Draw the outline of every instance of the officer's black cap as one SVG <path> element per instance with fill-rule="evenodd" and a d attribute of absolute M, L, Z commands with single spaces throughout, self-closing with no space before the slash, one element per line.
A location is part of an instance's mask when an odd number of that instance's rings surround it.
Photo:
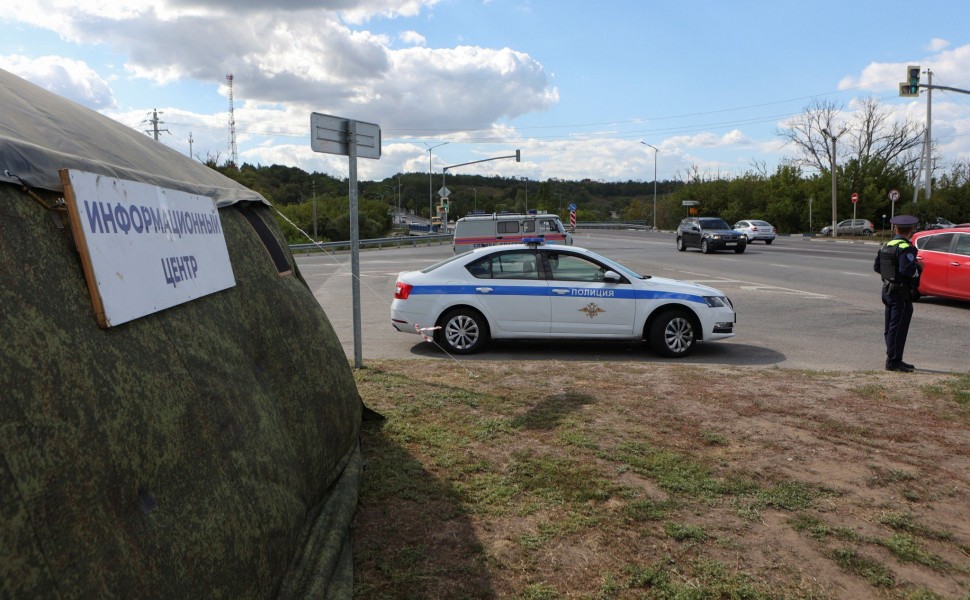
<path fill-rule="evenodd" d="M 910 215 L 898 215 L 893 217 L 890 222 L 892 225 L 896 225 L 906 227 L 915 227 L 918 223 L 917 217 Z"/>

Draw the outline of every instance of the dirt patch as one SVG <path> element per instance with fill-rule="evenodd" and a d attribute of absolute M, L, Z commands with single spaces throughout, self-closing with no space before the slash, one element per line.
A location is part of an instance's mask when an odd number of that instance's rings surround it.
<path fill-rule="evenodd" d="M 381 427 L 364 428 L 365 485 L 355 530 L 357 597 L 514 598 L 767 597 L 923 597 L 966 598 L 970 589 L 970 381 L 967 377 L 921 373 L 845 373 L 625 363 L 474 363 L 474 372 L 458 362 L 376 361 L 357 375 L 364 402 L 387 417 Z"/>

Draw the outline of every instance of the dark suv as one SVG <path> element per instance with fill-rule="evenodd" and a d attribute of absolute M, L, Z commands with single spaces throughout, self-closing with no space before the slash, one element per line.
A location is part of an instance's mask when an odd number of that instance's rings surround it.
<path fill-rule="evenodd" d="M 718 217 L 694 217 L 683 219 L 677 229 L 676 238 L 677 247 L 678 251 L 684 251 L 689 247 L 699 248 L 703 253 L 711 253 L 717 250 L 731 249 L 736 253 L 742 253 L 746 250 L 747 239 L 745 235 L 733 229 L 722 219 Z"/>

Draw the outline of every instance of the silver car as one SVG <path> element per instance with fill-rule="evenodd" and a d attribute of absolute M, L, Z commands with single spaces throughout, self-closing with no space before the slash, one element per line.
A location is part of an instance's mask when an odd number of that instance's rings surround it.
<path fill-rule="evenodd" d="M 762 220 L 747 219 L 738 222 L 734 224 L 733 228 L 746 236 L 749 243 L 757 240 L 764 241 L 768 246 L 772 243 L 776 237 L 776 228 L 767 222 Z"/>
<path fill-rule="evenodd" d="M 874 234 L 875 228 L 871 221 L 864 219 L 849 219 L 837 223 L 837 235 L 857 235 L 870 236 Z M 832 236 L 832 226 L 826 226 L 821 231 L 822 236 Z"/>

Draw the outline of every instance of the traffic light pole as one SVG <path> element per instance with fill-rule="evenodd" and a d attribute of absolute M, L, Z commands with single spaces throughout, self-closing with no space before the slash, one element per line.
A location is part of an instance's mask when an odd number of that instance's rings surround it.
<path fill-rule="evenodd" d="M 920 88 L 927 89 L 927 118 L 925 132 L 924 147 L 921 168 L 917 170 L 917 174 L 914 184 L 914 205 L 917 201 L 919 187 L 918 174 L 921 169 L 925 167 L 924 177 L 925 199 L 929 200 L 932 192 L 931 183 L 932 168 L 931 145 L 932 137 L 931 133 L 932 89 L 939 89 L 961 93 L 970 94 L 970 90 L 967 90 L 945 86 L 932 86 L 932 71 L 928 67 L 926 71 L 928 79 L 928 84 L 919 84 L 921 69 L 916 65 L 909 65 L 907 69 L 907 81 L 899 84 L 899 96 L 904 97 L 918 97 Z"/>
<path fill-rule="evenodd" d="M 927 86 L 927 117 L 925 135 L 925 199 L 929 200 L 931 196 L 931 174 L 932 168 L 931 145 L 931 118 L 932 96 L 932 72 L 928 67 L 927 72 L 928 81 Z"/>

